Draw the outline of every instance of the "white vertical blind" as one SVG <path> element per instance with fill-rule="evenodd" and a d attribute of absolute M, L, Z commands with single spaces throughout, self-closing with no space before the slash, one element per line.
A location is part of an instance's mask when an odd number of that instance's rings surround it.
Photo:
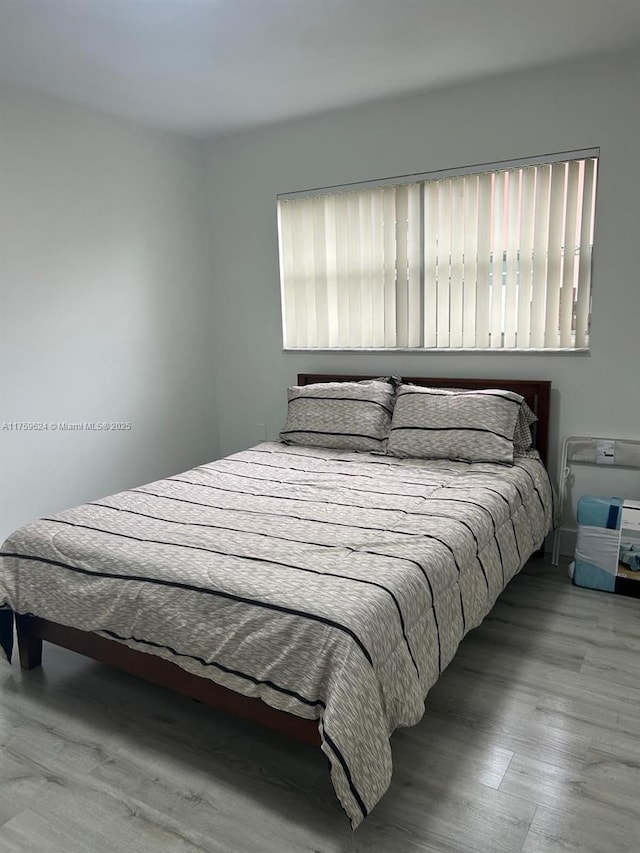
<path fill-rule="evenodd" d="M 580 236 L 576 233 L 577 217 L 577 207 L 580 163 L 572 162 L 567 165 L 567 176 L 565 214 L 565 225 L 563 239 L 562 278 L 559 296 L 559 346 L 568 348 L 571 344 L 573 305 L 573 294 L 575 285 L 576 259 L 574 247 Z"/>
<path fill-rule="evenodd" d="M 536 167 L 523 168 L 521 182 L 522 186 L 520 210 L 519 268 L 518 291 L 518 311 L 516 341 L 516 345 L 522 349 L 530 346 L 531 334 L 533 262 L 533 241 L 535 217 L 535 201 Z"/>
<path fill-rule="evenodd" d="M 336 197 L 327 197 L 325 204 L 325 216 L 326 228 L 325 232 L 326 246 L 327 303 L 327 313 L 328 347 L 335 348 L 340 347 L 340 301 L 339 292 L 341 288 L 341 275 L 337 263 L 337 234 L 336 211 Z"/>
<path fill-rule="evenodd" d="M 362 346 L 372 346 L 373 336 L 373 287 L 369 287 L 373 269 L 372 260 L 373 249 L 372 230 L 372 203 L 371 190 L 358 195 L 358 216 L 361 234 L 360 247 L 360 254 L 358 266 L 358 289 L 360 296 L 360 322 Z"/>
<path fill-rule="evenodd" d="M 582 202 L 580 214 L 580 238 L 578 248 L 579 264 L 576 307 L 575 305 L 576 319 L 575 323 L 576 333 L 575 347 L 584 347 L 588 344 L 590 300 L 591 255 L 594 239 L 595 195 L 597 172 L 597 160 L 588 158 L 584 163 L 584 179 L 580 189 L 582 196 Z"/>
<path fill-rule="evenodd" d="M 437 322 L 436 333 L 437 345 L 440 349 L 450 347 L 450 269 L 451 247 L 451 209 L 450 205 L 451 179 L 446 179 L 437 182 L 438 202 L 437 214 L 438 264 L 438 271 L 436 288 L 437 304 L 436 316 Z"/>
<path fill-rule="evenodd" d="M 307 298 L 310 298 L 309 291 L 315 296 L 315 311 L 313 315 L 312 328 L 307 330 L 309 335 L 316 334 L 318 340 L 329 342 L 328 309 L 328 286 L 326 240 L 324 205 L 319 204 L 319 198 L 313 198 L 311 202 L 309 229 L 309 238 L 313 245 L 313 270 L 310 275 L 315 278 L 315 287 L 307 288 Z"/>
<path fill-rule="evenodd" d="M 478 175 L 472 175 L 464 179 L 464 238 L 463 261 L 463 315 L 462 324 L 463 338 L 462 343 L 463 347 L 473 348 L 476 344 L 476 295 L 478 275 Z"/>
<path fill-rule="evenodd" d="M 377 190 L 372 193 L 371 202 L 372 206 L 371 229 L 371 262 L 372 268 L 370 273 L 371 279 L 372 303 L 372 329 L 371 346 L 378 348 L 384 347 L 386 343 L 385 334 L 385 246 L 384 223 L 384 190 Z"/>
<path fill-rule="evenodd" d="M 546 302 L 544 328 L 544 346 L 549 347 L 558 346 L 560 290 L 562 285 L 562 273 L 565 202 L 566 176 L 565 163 L 556 163 L 551 168 L 550 207 L 548 228 L 547 251 L 548 256 L 546 290 Z"/>
<path fill-rule="evenodd" d="M 544 326 L 546 306 L 546 284 L 548 257 L 548 231 L 550 202 L 551 166 L 543 166 L 536 170 L 535 183 L 534 224 L 533 245 L 532 294 L 530 332 L 530 346 L 534 348 L 544 348 Z"/>
<path fill-rule="evenodd" d="M 338 271 L 338 311 L 339 321 L 338 330 L 340 347 L 354 346 L 351 325 L 349 282 L 349 243 L 350 237 L 348 229 L 348 196 L 336 196 L 335 203 L 336 250 L 336 267 Z"/>
<path fill-rule="evenodd" d="M 284 342 L 286 348 L 529 349 L 571 349 L 588 347 L 597 157 L 589 156 L 415 181 L 278 199 L 278 221 Z"/>
<path fill-rule="evenodd" d="M 505 348 L 514 348 L 517 343 L 518 313 L 519 281 L 518 256 L 520 241 L 520 231 L 521 219 L 519 214 L 522 177 L 521 172 L 512 173 L 508 172 L 506 176 L 506 207 L 505 216 L 506 242 L 504 311 L 503 332 L 503 344 Z"/>
<path fill-rule="evenodd" d="M 424 322 L 424 346 L 432 348 L 438 345 L 437 333 L 438 324 L 437 311 L 437 286 L 439 269 L 438 264 L 438 181 L 430 181 L 424 185 L 424 217 L 423 240 L 424 306 L 423 310 Z"/>
<path fill-rule="evenodd" d="M 493 175 L 492 198 L 493 215 L 492 219 L 491 280 L 490 343 L 491 348 L 502 348 L 503 286 L 503 259 L 505 247 L 505 236 L 504 201 L 506 172 L 499 172 Z"/>
<path fill-rule="evenodd" d="M 451 179 L 451 213 L 452 233 L 450 259 L 450 315 L 449 319 L 450 329 L 450 346 L 458 348 L 463 346 L 463 332 L 464 310 L 463 300 L 464 292 L 464 277 L 465 223 L 465 207 L 464 203 L 465 189 L 465 180 L 462 176 Z"/>
<path fill-rule="evenodd" d="M 490 310 L 491 288 L 491 231 L 492 197 L 491 174 L 483 174 L 479 176 L 478 187 L 477 278 L 476 309 L 475 329 L 476 333 L 476 347 L 485 348 L 490 347 Z"/>
<path fill-rule="evenodd" d="M 417 184 L 408 185 L 407 255 L 408 273 L 408 346 L 413 348 L 422 346 L 422 312 L 421 308 L 422 300 L 421 235 L 421 210 L 422 200 L 421 186 Z"/>
<path fill-rule="evenodd" d="M 384 261 L 385 313 L 385 346 L 393 348 L 398 346 L 397 329 L 396 294 L 396 234 L 395 223 L 396 219 L 395 206 L 395 189 L 391 187 L 383 189 L 383 203 Z"/>
<path fill-rule="evenodd" d="M 396 196 L 396 319 L 397 347 L 408 347 L 408 263 L 407 240 L 408 196 L 408 191 L 406 186 L 397 187 Z"/>

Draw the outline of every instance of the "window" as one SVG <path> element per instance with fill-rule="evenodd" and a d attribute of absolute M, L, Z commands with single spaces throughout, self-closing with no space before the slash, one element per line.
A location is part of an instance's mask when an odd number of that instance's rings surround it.
<path fill-rule="evenodd" d="M 379 182 L 278 196 L 278 221 L 284 345 L 286 349 L 434 349 L 439 351 L 472 350 L 586 350 L 589 344 L 591 276 L 598 149 L 563 155 Z"/>

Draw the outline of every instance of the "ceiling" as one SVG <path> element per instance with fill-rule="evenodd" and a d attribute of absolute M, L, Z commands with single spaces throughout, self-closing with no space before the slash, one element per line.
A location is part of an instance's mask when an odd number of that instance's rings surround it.
<path fill-rule="evenodd" d="M 0 0 L 0 81 L 107 113 L 194 135 L 216 135 L 394 95 L 437 88 L 485 76 L 590 55 L 640 47 L 640 0 Z"/>

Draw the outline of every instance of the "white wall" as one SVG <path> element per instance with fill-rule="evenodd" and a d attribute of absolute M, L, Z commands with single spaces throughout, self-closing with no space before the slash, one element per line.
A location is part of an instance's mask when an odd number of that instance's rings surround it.
<path fill-rule="evenodd" d="M 640 172 L 635 166 L 640 135 L 640 54 L 634 53 L 490 79 L 434 93 L 394 99 L 241 134 L 208 146 L 213 270 L 216 301 L 214 356 L 222 453 L 248 446 L 260 438 L 255 424 L 266 422 L 270 439 L 276 437 L 286 414 L 285 389 L 299 371 L 387 373 L 422 375 L 548 378 L 553 381 L 553 471 L 559 437 L 573 432 L 635 436 L 640 432 L 640 270 L 638 263 Z M 545 355 L 317 354 L 282 353 L 280 318 L 276 218 L 276 193 L 596 146 L 601 148 L 594 283 L 592 352 L 590 356 Z M 629 496 L 640 497 L 640 475 L 627 473 L 623 486 Z"/>
<path fill-rule="evenodd" d="M 212 370 L 209 256 L 206 244 L 202 149 L 195 143 L 112 120 L 52 101 L 5 91 L 0 94 L 0 421 L 131 421 L 131 432 L 0 432 L 0 540 L 16 526 L 42 514 L 164 476 L 216 457 L 219 451 Z"/>

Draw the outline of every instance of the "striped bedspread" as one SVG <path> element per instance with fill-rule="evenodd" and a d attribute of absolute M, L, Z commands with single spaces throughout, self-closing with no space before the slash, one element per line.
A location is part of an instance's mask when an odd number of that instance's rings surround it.
<path fill-rule="evenodd" d="M 71 509 L 20 528 L 5 542 L 0 553 L 0 605 L 105 636 L 172 661 L 191 672 L 304 718 L 317 719 L 335 790 L 355 828 L 390 785 L 392 768 L 389 738 L 396 727 L 416 724 L 423 714 L 425 695 L 452 658 L 465 633 L 480 623 L 507 582 L 541 544 L 553 521 L 549 479 L 537 458 L 519 458 L 513 467 L 445 461 L 426 461 L 267 443 L 191 471 Z"/>

